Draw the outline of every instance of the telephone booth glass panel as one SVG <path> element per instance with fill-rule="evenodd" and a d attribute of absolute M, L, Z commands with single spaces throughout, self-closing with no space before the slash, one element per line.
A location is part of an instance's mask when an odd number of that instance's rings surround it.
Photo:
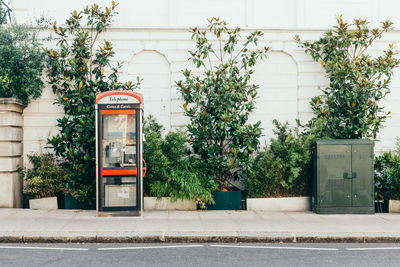
<path fill-rule="evenodd" d="M 103 178 L 103 183 L 104 187 L 103 190 L 104 194 L 104 198 L 103 207 L 114 207 L 133 206 L 137 206 L 137 198 L 136 194 L 137 186 L 137 180 L 136 176 L 129 176 L 125 177 L 121 176 L 115 176 L 113 177 L 107 176 Z"/>
<path fill-rule="evenodd" d="M 137 159 L 136 150 L 136 121 L 135 114 L 120 114 L 118 115 L 103 115 L 103 130 L 102 151 L 104 151 L 102 159 L 102 166 L 106 168 L 136 166 Z"/>

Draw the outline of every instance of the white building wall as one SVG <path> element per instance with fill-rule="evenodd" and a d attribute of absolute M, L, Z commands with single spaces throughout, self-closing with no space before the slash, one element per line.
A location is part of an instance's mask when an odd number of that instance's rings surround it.
<path fill-rule="evenodd" d="M 27 155 L 33 152 L 46 153 L 47 139 L 57 134 L 59 129 L 56 126 L 56 119 L 63 116 L 63 108 L 54 104 L 55 97 L 50 87 L 46 87 L 44 90 L 40 99 L 34 100 L 24 109 L 23 116 L 23 142 L 24 162 L 27 163 Z"/>
<path fill-rule="evenodd" d="M 297 65 L 291 56 L 282 52 L 274 51 L 269 54 L 267 59 L 257 64 L 255 72 L 252 78 L 252 82 L 259 85 L 258 96 L 256 100 L 256 110 L 252 115 L 250 121 L 252 122 L 261 121 L 261 126 L 263 129 L 263 135 L 260 141 L 261 146 L 264 146 L 273 133 L 271 125 L 274 119 L 278 119 L 283 122 L 288 121 L 292 125 L 296 124 L 293 118 L 297 118 L 299 114 L 298 105 L 298 76 Z"/>
<path fill-rule="evenodd" d="M 137 75 L 143 78 L 142 89 L 145 99 L 146 114 L 152 113 L 169 129 L 183 126 L 187 121 L 182 112 L 182 102 L 175 87 L 175 81 L 182 79 L 181 70 L 190 67 L 187 50 L 194 48 L 194 42 L 190 40 L 189 27 L 205 26 L 207 17 L 219 16 L 233 26 L 240 26 L 243 30 L 243 36 L 256 29 L 265 32 L 259 41 L 259 46 L 270 46 L 272 50 L 265 62 L 257 64 L 254 79 L 260 86 L 257 109 L 251 120 L 261 120 L 265 135 L 262 142 L 271 136 L 271 121 L 274 117 L 282 121 L 288 120 L 292 125 L 297 117 L 304 123 L 313 116 L 309 104 L 310 98 L 318 94 L 318 87 L 326 86 L 328 82 L 320 65 L 312 61 L 311 57 L 298 47 L 292 38 L 298 33 L 303 40 L 317 40 L 325 30 L 335 24 L 335 16 L 343 13 L 345 20 L 357 17 L 366 17 L 375 25 L 386 19 L 391 19 L 398 28 L 387 33 L 375 43 L 370 52 L 375 53 L 386 47 L 391 42 L 400 43 L 400 17 L 397 12 L 400 8 L 400 2 L 393 0 L 288 0 L 275 1 L 255 0 L 145 0 L 121 0 L 115 22 L 102 38 L 111 40 L 115 47 L 115 62 L 120 61 L 125 63 L 122 73 L 122 78 L 135 80 Z M 40 150 L 45 144 L 45 139 L 58 131 L 54 127 L 57 117 L 62 115 L 62 109 L 53 105 L 53 95 L 47 87 L 41 99 L 33 102 L 24 112 L 24 154 Z M 92 1 L 72 0 L 66 1 L 56 0 L 12 0 L 13 12 L 17 22 L 32 21 L 35 16 L 45 15 L 62 23 L 73 9 L 80 10 Z M 393 150 L 396 136 L 400 136 L 400 69 L 397 69 L 390 87 L 392 92 L 384 104 L 387 111 L 392 111 L 392 116 L 387 122 L 379 137 L 380 141 L 376 143 L 376 151 Z M 97 0 L 100 6 L 109 5 L 111 1 Z"/>
<path fill-rule="evenodd" d="M 282 0 L 205 0 L 201 1 L 195 0 L 120 0 L 118 8 L 119 15 L 115 19 L 114 27 L 131 28 L 182 28 L 203 25 L 206 19 L 214 16 L 223 18 L 233 25 L 247 28 L 274 29 L 284 30 L 293 29 L 326 29 L 334 24 L 336 15 L 342 14 L 347 18 L 364 17 L 369 19 L 374 26 L 386 19 L 391 19 L 396 25 L 400 25 L 400 18 L 397 13 L 400 8 L 400 2 L 396 0 Z M 60 22 L 65 20 L 73 9 L 81 10 L 86 6 L 95 2 L 101 6 L 110 5 L 111 0 L 71 0 L 67 1 L 61 0 L 11 0 L 14 15 L 18 21 L 25 21 L 42 15 L 53 18 Z"/>
<path fill-rule="evenodd" d="M 165 126 L 167 132 L 170 130 L 171 122 L 171 75 L 169 63 L 163 55 L 153 50 L 146 50 L 140 52 L 134 56 L 127 66 L 124 75 L 127 79 L 131 79 L 136 76 L 142 79 L 139 92 L 143 94 L 145 116 L 152 115 L 157 118 L 158 122 Z"/>

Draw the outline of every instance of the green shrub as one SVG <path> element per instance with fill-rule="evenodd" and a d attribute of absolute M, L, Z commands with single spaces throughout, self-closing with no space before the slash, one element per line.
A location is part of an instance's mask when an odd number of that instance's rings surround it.
<path fill-rule="evenodd" d="M 188 154 L 187 141 L 186 133 L 180 132 L 169 132 L 165 137 L 162 137 L 162 127 L 151 115 L 145 119 L 144 130 L 145 139 L 144 144 L 144 157 L 147 167 L 147 171 L 144 180 L 144 190 L 147 195 L 157 196 L 157 198 L 166 197 L 171 197 L 171 201 L 175 201 L 178 199 L 187 199 L 194 200 L 199 204 L 203 206 L 208 203 L 213 203 L 212 192 L 218 190 L 213 180 L 205 176 L 204 168 L 201 164 L 201 161 L 194 156 Z"/>
<path fill-rule="evenodd" d="M 0 94 L 3 95 L 2 91 L 3 92 L 9 91 L 10 80 L 9 80 L 7 75 L 3 75 L 5 76 L 0 76 Z"/>
<path fill-rule="evenodd" d="M 375 157 L 374 167 L 375 171 L 375 191 L 388 197 L 391 199 L 400 200 L 400 142 L 397 145 L 397 150 L 393 152 L 386 152 L 379 156 Z"/>
<path fill-rule="evenodd" d="M 24 104 L 28 104 L 31 98 L 35 99 L 41 96 L 42 91 L 44 84 L 41 79 L 42 71 L 44 68 L 44 51 L 41 43 L 37 38 L 37 34 L 29 25 L 22 25 L 13 24 L 9 25 L 0 25 L 0 76 L 7 80 L 7 86 L 0 85 L 0 98 L 16 98 L 21 100 Z"/>
<path fill-rule="evenodd" d="M 381 28 L 370 28 L 368 20 L 356 19 L 351 23 L 344 22 L 341 15 L 337 20 L 338 25 L 329 30 L 318 40 L 313 42 L 307 41 L 301 41 L 297 35 L 296 40 L 314 60 L 319 62 L 325 70 L 327 78 L 329 78 L 329 86 L 322 90 L 322 95 L 312 98 L 311 108 L 317 116 L 308 123 L 308 127 L 313 128 L 322 137 L 327 137 L 337 139 L 348 139 L 375 138 L 390 112 L 386 113 L 380 105 L 380 101 L 384 99 L 390 91 L 388 87 L 393 73 L 393 69 L 399 65 L 400 61 L 395 57 L 396 53 L 392 44 L 384 51 L 382 55 L 375 58 L 368 54 L 370 47 L 376 39 L 381 38 L 382 34 L 391 28 L 392 23 L 388 21 L 383 22 Z"/>
<path fill-rule="evenodd" d="M 109 41 L 104 41 L 100 44 L 97 39 L 111 23 L 115 12 L 116 5 L 113 0 L 111 7 L 100 8 L 96 3 L 80 12 L 74 11 L 67 20 L 65 28 L 53 22 L 53 28 L 59 40 L 56 48 L 47 50 L 49 82 L 57 96 L 55 103 L 63 107 L 65 116 L 57 120 L 57 125 L 61 131 L 47 141 L 61 160 L 61 165 L 71 171 L 65 185 L 66 193 L 71 195 L 80 202 L 88 201 L 91 205 L 95 200 L 96 185 L 95 122 L 95 100 L 98 93 L 111 90 L 133 90 L 139 85 L 132 82 L 122 83 L 118 81 L 118 73 L 120 65 L 113 67 L 109 63 L 114 53 L 112 45 Z"/>
<path fill-rule="evenodd" d="M 190 142 L 195 153 L 199 155 L 206 165 L 210 177 L 215 177 L 220 189 L 230 188 L 230 182 L 238 177 L 239 172 L 248 168 L 253 154 L 257 150 L 259 143 L 258 139 L 261 135 L 260 121 L 254 124 L 248 123 L 249 114 L 255 109 L 255 102 L 258 86 L 251 83 L 250 78 L 253 73 L 254 66 L 259 60 L 264 59 L 269 48 L 253 49 L 262 33 L 258 31 L 252 33 L 243 40 L 239 34 L 240 28 L 228 29 L 227 23 L 216 18 L 209 20 L 208 30 L 192 29 L 192 38 L 196 43 L 196 51 L 190 51 L 190 59 L 198 70 L 194 71 L 184 70 L 185 81 L 177 81 L 177 86 L 184 100 L 183 108 L 186 116 L 190 117 L 190 122 L 187 127 L 190 137 Z M 201 72 L 200 76 L 195 74 Z"/>
<path fill-rule="evenodd" d="M 273 123 L 275 127 L 274 131 L 275 137 L 271 138 L 270 145 L 266 147 L 264 152 L 259 152 L 255 158 L 252 168 L 246 173 L 246 186 L 248 197 L 274 197 L 297 196 L 307 196 L 311 194 L 312 159 L 311 152 L 311 146 L 314 139 L 314 135 L 299 133 L 298 128 L 293 129 L 289 128 L 288 123 L 283 124 L 274 119 Z"/>
<path fill-rule="evenodd" d="M 35 199 L 49 197 L 54 197 L 62 193 L 63 189 L 63 185 L 67 176 L 67 171 L 57 165 L 54 154 L 49 153 L 44 154 L 34 154 L 28 155 L 29 162 L 34 166 L 30 169 L 23 169 L 22 174 L 26 181 L 24 192 L 31 198 Z"/>

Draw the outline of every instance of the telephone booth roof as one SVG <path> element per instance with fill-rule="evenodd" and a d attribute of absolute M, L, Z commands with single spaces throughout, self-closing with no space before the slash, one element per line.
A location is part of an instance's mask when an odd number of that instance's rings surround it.
<path fill-rule="evenodd" d="M 142 94 L 138 93 L 139 92 L 134 92 L 126 90 L 117 90 L 113 91 L 109 91 L 100 93 L 96 96 L 96 104 L 103 98 L 108 96 L 117 95 L 125 95 L 130 96 L 136 98 L 139 102 L 141 104 L 143 103 L 143 99 Z"/>

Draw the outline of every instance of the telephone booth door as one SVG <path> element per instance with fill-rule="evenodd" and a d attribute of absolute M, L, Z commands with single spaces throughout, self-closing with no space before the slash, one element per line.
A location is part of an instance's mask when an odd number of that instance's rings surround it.
<path fill-rule="evenodd" d="M 142 158 L 142 99 L 140 94 L 127 91 L 111 91 L 97 95 L 97 166 L 97 207 L 98 215 L 140 215 L 143 209 L 142 180 L 143 173 Z"/>

